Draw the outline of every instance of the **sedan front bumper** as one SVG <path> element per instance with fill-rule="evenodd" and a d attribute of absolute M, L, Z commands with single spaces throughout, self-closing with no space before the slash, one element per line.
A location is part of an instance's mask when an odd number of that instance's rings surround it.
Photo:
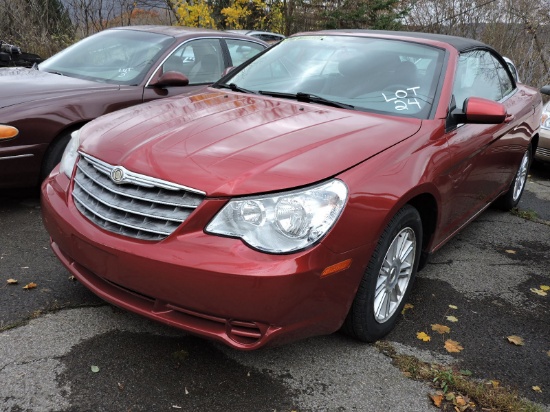
<path fill-rule="evenodd" d="M 341 254 L 334 253 L 321 243 L 305 251 L 286 255 L 272 255 L 253 250 L 237 239 L 208 235 L 202 229 L 226 201 L 206 200 L 177 231 L 163 241 L 155 242 L 127 238 L 101 229 L 81 215 L 68 195 L 70 182 L 64 175 L 54 172 L 42 185 L 42 210 L 44 223 L 51 236 L 51 245 L 54 252 L 69 271 L 84 285 L 103 299 L 117 306 L 195 334 L 221 341 L 237 349 L 255 349 L 268 344 L 278 344 L 310 336 L 331 333 L 339 329 L 346 316 L 365 268 L 363 262 L 368 252 L 360 248 Z M 327 276 L 321 276 L 325 268 L 352 259 L 349 268 Z"/>

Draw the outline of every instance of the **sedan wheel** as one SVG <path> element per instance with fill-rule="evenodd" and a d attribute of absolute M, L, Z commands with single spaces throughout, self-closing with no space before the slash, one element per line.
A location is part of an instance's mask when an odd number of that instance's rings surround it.
<path fill-rule="evenodd" d="M 376 319 L 380 324 L 388 321 L 398 308 L 402 301 L 411 278 L 417 246 L 415 233 L 411 228 L 404 229 L 396 236 L 387 252 L 378 276 L 374 300 L 374 310 Z"/>
<path fill-rule="evenodd" d="M 423 235 L 421 218 L 418 212 L 414 207 L 407 205 L 400 210 L 392 219 L 382 234 L 368 264 L 347 317 L 342 328 L 344 332 L 358 339 L 368 342 L 373 342 L 383 337 L 392 330 L 411 290 L 418 266 Z"/>
<path fill-rule="evenodd" d="M 507 192 L 500 197 L 495 202 L 495 206 L 503 210 L 509 210 L 517 206 L 520 200 L 526 185 L 529 170 L 532 160 L 532 148 L 530 145 L 525 152 L 515 176 Z"/>

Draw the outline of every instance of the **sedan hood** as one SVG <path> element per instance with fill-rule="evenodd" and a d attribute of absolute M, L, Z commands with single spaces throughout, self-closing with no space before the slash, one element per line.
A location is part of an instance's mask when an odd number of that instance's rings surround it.
<path fill-rule="evenodd" d="M 15 67 L 17 68 L 0 68 L 0 108 L 35 101 L 81 94 L 88 91 L 116 90 L 120 87 L 117 85 L 109 85 L 70 77 L 27 68 Z"/>
<path fill-rule="evenodd" d="M 210 196 L 231 196 L 274 191 L 302 186 L 334 176 L 416 133 L 422 124 L 420 120 L 377 115 L 255 95 L 212 91 L 188 97 L 172 98 L 130 108 L 101 117 L 82 128 L 82 151 L 113 165 L 121 165 L 129 170 L 202 190 Z"/>

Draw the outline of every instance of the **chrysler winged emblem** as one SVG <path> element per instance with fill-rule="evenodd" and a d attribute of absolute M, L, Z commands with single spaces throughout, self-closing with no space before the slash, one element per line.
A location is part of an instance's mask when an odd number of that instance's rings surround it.
<path fill-rule="evenodd" d="M 110 175 L 111 179 L 114 183 L 120 184 L 124 181 L 125 173 L 124 168 L 119 166 L 115 166 L 112 170 Z"/>

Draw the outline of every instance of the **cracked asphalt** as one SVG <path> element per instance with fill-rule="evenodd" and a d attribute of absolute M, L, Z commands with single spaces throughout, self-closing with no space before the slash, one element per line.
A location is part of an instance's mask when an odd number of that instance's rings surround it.
<path fill-rule="evenodd" d="M 313 338 L 285 346 L 252 352 L 238 352 L 147 320 L 105 304 L 70 277 L 49 249 L 48 236 L 42 225 L 38 195 L 28 191 L 0 192 L 0 411 L 405 411 L 435 411 L 427 395 L 434 391 L 428 384 L 407 379 L 375 345 L 362 344 L 339 334 Z M 472 371 L 474 379 L 499 381 L 537 404 L 545 411 L 550 411 L 550 297 L 538 296 L 530 290 L 550 283 L 550 165 L 534 165 L 517 215 L 489 209 L 434 255 L 425 269 L 419 273 L 410 301 L 412 305 L 386 340 L 401 354 L 412 355 L 424 361 L 449 364 Z M 465 348 L 461 353 L 449 354 L 443 347 L 445 338 L 430 330 L 435 322 L 451 327 L 450 338 L 459 342 Z M 511 345 L 506 338 L 512 335 L 521 336 L 526 343 L 522 346 Z M 432 338 L 428 343 L 416 339 L 416 332 L 427 332 Z M 38 286 L 30 291 L 21 288 L 34 281 Z M 18 285 L 7 285 L 9 278 L 18 280 Z M 447 315 L 454 315 L 459 321 L 448 322 Z M 532 386 L 540 386 L 542 393 L 532 391 Z M 91 372 L 91 366 L 98 366 L 99 372 Z"/>

